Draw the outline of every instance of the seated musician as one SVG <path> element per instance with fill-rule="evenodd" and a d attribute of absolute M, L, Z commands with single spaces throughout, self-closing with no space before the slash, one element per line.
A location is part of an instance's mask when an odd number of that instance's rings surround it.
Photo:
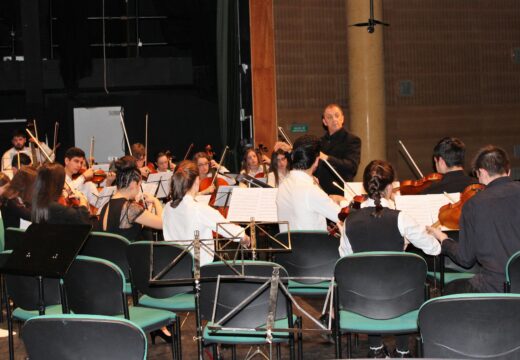
<path fill-rule="evenodd" d="M 477 183 L 477 179 L 468 176 L 464 173 L 465 145 L 460 139 L 452 137 L 445 137 L 438 142 L 433 151 L 433 158 L 437 172 L 443 175 L 442 180 L 433 182 L 430 186 L 423 190 L 421 194 L 431 194 L 454 193 L 463 192 L 465 188 L 469 185 Z"/>
<path fill-rule="evenodd" d="M 33 194 L 34 184 L 36 180 L 37 172 L 36 168 L 29 166 L 22 166 L 19 171 L 17 171 L 10 183 L 8 181 L 5 191 L 0 195 L 1 211 L 4 228 L 12 227 L 19 228 L 21 220 L 31 221 L 31 203 Z"/>
<path fill-rule="evenodd" d="M 480 183 L 486 185 L 486 189 L 476 194 L 463 205 L 460 220 L 460 232 L 458 242 L 450 238 L 444 233 L 437 229 L 429 227 L 429 231 L 441 241 L 443 254 L 449 255 L 452 260 L 463 267 L 470 267 L 476 262 L 480 264 L 479 272 L 472 279 L 457 280 L 450 283 L 446 286 L 446 293 L 485 292 L 502 292 L 506 265 L 511 255 L 520 250 L 520 213 L 518 204 L 520 200 L 520 183 L 513 180 L 510 176 L 510 163 L 507 153 L 500 147 L 489 145 L 479 150 L 473 163 L 473 168 Z"/>
<path fill-rule="evenodd" d="M 1 203 L 2 195 L 5 191 L 9 185 L 10 181 L 10 179 L 7 175 L 2 172 L 0 172 L 0 205 Z"/>
<path fill-rule="evenodd" d="M 197 166 L 199 175 L 199 190 L 197 195 L 206 195 L 211 194 L 215 191 L 216 187 L 216 181 L 213 185 L 211 182 L 214 176 L 218 163 L 214 162 L 209 156 L 206 152 L 199 152 L 195 154 L 193 159 Z M 227 184 L 226 178 L 218 173 L 217 177 L 222 180 Z"/>
<path fill-rule="evenodd" d="M 2 157 L 1 167 L 1 171 L 11 178 L 15 174 L 13 174 L 11 166 L 14 157 L 16 157 L 17 153 L 22 153 L 28 156 L 31 160 L 31 162 L 38 163 L 47 161 L 45 155 L 41 154 L 39 149 L 36 150 L 37 159 L 32 159 L 31 149 L 26 145 L 27 139 L 25 131 L 18 129 L 13 132 L 12 139 L 12 143 L 13 147 L 4 153 Z M 54 160 L 54 153 L 45 143 L 41 142 L 39 143 L 45 152 L 49 155 L 52 160 Z"/>
<path fill-rule="evenodd" d="M 195 231 L 199 231 L 200 239 L 212 239 L 212 232 L 216 230 L 218 223 L 226 223 L 227 221 L 219 212 L 208 205 L 204 203 L 196 201 L 195 196 L 197 195 L 199 187 L 199 170 L 197 166 L 193 161 L 185 160 L 179 164 L 172 178 L 171 189 L 170 195 L 172 200 L 166 204 L 163 214 L 163 233 L 165 241 L 188 240 L 194 239 L 194 235 Z M 227 224 L 222 227 L 218 226 L 219 234 L 225 237 L 238 236 L 242 238 L 242 243 L 248 246 L 250 241 L 249 237 L 243 232 L 243 228 L 233 224 Z M 201 249 L 201 255 L 200 264 L 203 265 L 213 261 L 213 254 L 204 249 Z M 212 249 L 214 249 L 214 243 L 204 242 Z M 188 245 L 182 242 L 181 245 Z"/>
<path fill-rule="evenodd" d="M 135 159 L 138 168 L 143 178 L 147 178 L 151 171 L 151 169 L 147 166 L 145 164 L 147 160 L 146 157 L 146 149 L 144 145 L 140 143 L 135 143 L 131 145 L 131 150 L 132 154 Z"/>
<path fill-rule="evenodd" d="M 374 160 L 368 164 L 364 171 L 363 178 L 363 185 L 369 198 L 361 204 L 361 209 L 351 212 L 345 222 L 340 252 L 342 256 L 351 252 L 382 251 L 404 251 L 408 243 L 412 243 L 416 247 L 422 249 L 426 254 L 438 255 L 441 250 L 438 241 L 412 218 L 404 212 L 395 210 L 389 208 L 389 200 L 393 192 L 394 170 L 390 163 L 380 160 Z M 387 354 L 380 336 L 368 335 L 370 349 L 367 357 L 382 357 Z M 397 336 L 396 353 L 394 357 L 402 357 L 409 354 L 407 335 Z"/>
<path fill-rule="evenodd" d="M 313 174 L 318 165 L 320 153 L 320 140 L 314 136 L 306 135 L 297 139 L 294 144 L 291 156 L 292 160 L 292 169 L 287 177 L 281 184 L 278 191 L 276 201 L 279 221 L 288 221 L 291 230 L 316 230 L 327 231 L 327 219 L 337 223 L 339 222 L 338 215 L 341 209 L 340 204 L 346 206 L 348 202 L 339 196 L 329 197 L 319 186 L 315 180 Z M 287 231 L 286 226 L 280 224 L 280 231 Z"/>
<path fill-rule="evenodd" d="M 24 153 L 19 152 L 13 159 L 11 165 L 11 167 L 13 175 L 16 175 L 17 171 L 23 166 L 27 166 L 32 165 L 32 162 L 30 157 Z"/>
<path fill-rule="evenodd" d="M 155 163 L 156 167 L 156 171 L 159 173 L 172 172 L 175 168 L 175 164 L 171 163 L 171 158 L 168 153 L 164 152 L 160 152 L 156 154 L 156 159 Z"/>
<path fill-rule="evenodd" d="M 270 170 L 267 183 L 273 187 L 279 187 L 283 180 L 288 176 L 291 169 L 290 158 L 291 147 L 287 143 L 279 142 L 274 146 L 274 150 L 272 154 L 270 165 Z"/>
<path fill-rule="evenodd" d="M 243 157 L 241 170 L 240 174 L 248 175 L 252 177 L 266 180 L 269 169 L 269 166 L 265 164 L 265 162 L 260 163 L 260 159 L 263 157 L 253 148 L 248 148 L 245 152 Z M 246 186 L 245 184 L 241 183 L 240 186 Z"/>
<path fill-rule="evenodd" d="M 83 167 L 85 163 L 85 155 L 84 151 L 76 147 L 68 148 L 65 153 L 64 159 L 66 179 L 66 183 L 69 187 L 82 193 L 91 205 L 95 206 L 98 199 L 99 193 L 95 184 L 90 181 L 93 177 L 94 173 L 93 169 L 84 169 Z"/>
<path fill-rule="evenodd" d="M 96 231 L 103 231 L 122 235 L 130 241 L 142 240 L 142 231 L 144 226 L 154 229 L 162 229 L 162 206 L 159 200 L 151 195 L 146 193 L 142 194 L 145 204 L 138 203 L 138 199 L 141 194 L 141 185 L 142 177 L 135 160 L 132 156 L 124 156 L 115 162 L 117 190 L 107 204 L 105 204 L 101 210 L 99 219 L 95 226 Z M 150 210 L 154 209 L 155 213 Z"/>
<path fill-rule="evenodd" d="M 31 204 L 31 222 L 36 223 L 61 224 L 89 224 L 89 215 L 87 199 L 80 192 L 74 193 L 79 204 L 68 206 L 61 203 L 61 199 L 69 196 L 69 194 L 64 194 L 65 180 L 65 171 L 63 165 L 56 163 L 44 163 L 38 170 L 36 181 L 33 192 L 33 196 Z"/>

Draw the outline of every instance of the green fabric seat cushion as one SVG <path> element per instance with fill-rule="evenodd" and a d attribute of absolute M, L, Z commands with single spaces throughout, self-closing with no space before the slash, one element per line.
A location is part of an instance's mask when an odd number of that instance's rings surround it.
<path fill-rule="evenodd" d="M 212 323 L 208 322 L 203 331 L 203 337 L 206 344 L 216 343 L 223 344 L 262 344 L 266 343 L 266 331 L 255 331 L 251 330 L 245 331 L 236 331 L 222 330 L 212 331 L 207 327 L 212 325 Z M 273 342 L 276 343 L 287 342 L 289 339 L 290 333 L 286 332 L 273 332 Z M 274 328 L 288 328 L 288 319 L 286 318 L 275 321 Z M 293 316 L 293 324 L 296 320 L 296 316 Z"/>
<path fill-rule="evenodd" d="M 38 310 L 25 310 L 21 308 L 16 308 L 13 312 L 12 314 L 13 318 L 17 320 L 24 321 L 24 322 L 32 318 L 39 316 L 39 314 Z M 62 314 L 62 308 L 61 304 L 57 304 L 59 305 L 52 305 L 45 308 L 45 315 L 55 315 Z"/>
<path fill-rule="evenodd" d="M 289 280 L 288 287 L 289 292 L 294 295 L 303 295 L 301 296 L 310 295 L 326 295 L 328 291 L 330 283 L 329 281 L 325 281 L 317 283 L 309 284 L 299 282 L 291 280 Z"/>
<path fill-rule="evenodd" d="M 342 310 L 340 313 L 340 330 L 344 333 L 382 334 L 386 333 L 393 334 L 403 334 L 417 332 L 418 330 L 417 321 L 419 309 L 407 313 L 395 318 L 383 320 L 372 319 L 352 312 Z"/>
<path fill-rule="evenodd" d="M 464 279 L 471 279 L 475 275 L 474 273 L 464 272 L 445 272 L 444 275 L 444 283 L 446 284 L 451 282 L 455 280 Z M 433 273 L 435 272 L 428 272 L 428 276 L 433 278 L 434 276 L 439 282 L 440 280 L 440 274 L 439 272 Z"/>
<path fill-rule="evenodd" d="M 131 306 L 133 307 L 129 307 L 129 320 L 146 332 L 162 328 L 162 327 L 171 325 L 176 319 L 176 314 L 172 312 L 164 310 L 154 309 L 136 306 Z M 115 316 L 118 318 L 124 318 L 123 314 Z"/>
<path fill-rule="evenodd" d="M 193 293 L 182 293 L 166 298 L 154 298 L 147 295 L 142 296 L 139 300 L 139 305 L 141 306 L 161 309 L 173 311 L 191 311 L 195 310 L 195 297 Z"/>
<path fill-rule="evenodd" d="M 132 287 L 130 282 L 125 282 L 124 288 L 123 291 L 125 295 L 131 295 L 132 293 Z"/>

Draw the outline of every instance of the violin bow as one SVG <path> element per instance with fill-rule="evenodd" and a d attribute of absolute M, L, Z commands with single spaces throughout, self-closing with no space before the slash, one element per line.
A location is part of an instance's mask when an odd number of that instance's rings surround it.
<path fill-rule="evenodd" d="M 422 173 L 412 157 L 405 146 L 401 140 L 398 140 L 398 142 L 401 146 L 407 158 L 413 166 L 417 173 L 418 174 L 420 175 L 419 178 L 423 178 L 424 177 L 423 173 Z"/>
<path fill-rule="evenodd" d="M 148 113 L 146 113 L 145 118 L 145 151 L 144 166 L 147 166 L 148 150 L 148 120 L 149 118 Z"/>
<path fill-rule="evenodd" d="M 287 143 L 292 147 L 293 147 L 293 145 L 291 141 L 285 132 L 283 128 L 284 127 L 278 126 L 278 130 L 279 132 Z"/>
<path fill-rule="evenodd" d="M 120 120 L 122 127 L 125 139 L 127 144 L 129 155 L 133 156 L 129 140 L 128 135 L 126 129 L 124 118 L 124 108 L 122 107 L 120 111 Z"/>
<path fill-rule="evenodd" d="M 183 160 L 186 160 L 188 157 L 194 145 L 194 143 L 191 143 L 188 148 Z"/>
<path fill-rule="evenodd" d="M 26 131 L 31 138 L 36 144 L 38 148 L 45 156 L 50 163 L 54 163 L 53 162 L 49 156 L 44 150 L 39 142 L 32 133 L 29 129 L 26 129 Z"/>
<path fill-rule="evenodd" d="M 219 173 L 221 167 L 226 155 L 228 150 L 229 150 L 229 147 L 226 145 L 221 156 L 221 158 L 218 164 L 218 166 L 214 176 L 213 177 L 211 185 L 214 185 L 216 179 Z"/>

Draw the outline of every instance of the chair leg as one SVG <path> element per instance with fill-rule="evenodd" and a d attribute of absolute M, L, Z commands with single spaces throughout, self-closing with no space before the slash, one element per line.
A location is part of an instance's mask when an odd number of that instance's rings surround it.
<path fill-rule="evenodd" d="M 167 328 L 172 336 L 171 348 L 172 354 L 172 359 L 176 360 L 178 355 L 177 354 L 177 347 L 176 342 L 177 340 L 174 335 L 176 330 L 175 329 L 175 324 L 173 323 L 167 326 Z"/>
<path fill-rule="evenodd" d="M 281 358 L 281 345 L 282 344 L 278 343 L 276 345 L 276 354 L 277 360 L 280 360 Z"/>
<path fill-rule="evenodd" d="M 180 360 L 182 359 L 182 346 L 181 327 L 181 320 L 179 316 L 176 317 L 176 322 L 175 326 L 176 332 L 175 336 L 177 339 L 177 351 L 178 357 L 176 357 Z"/>
<path fill-rule="evenodd" d="M 347 353 L 348 358 L 352 358 L 352 333 L 349 333 L 347 336 Z"/>
<path fill-rule="evenodd" d="M 300 316 L 297 321 L 298 321 L 298 327 L 300 331 L 298 333 L 298 359 L 301 360 L 303 357 L 303 336 L 302 331 L 301 331 L 303 326 L 302 321 L 302 317 Z"/>
<path fill-rule="evenodd" d="M 232 351 L 232 360 L 236 360 L 236 345 L 232 345 L 231 349 Z"/>
<path fill-rule="evenodd" d="M 212 352 L 213 360 L 217 360 L 218 359 L 217 344 L 213 344 L 212 347 Z"/>
<path fill-rule="evenodd" d="M 416 336 L 416 357 L 421 358 L 422 358 L 424 354 L 423 355 L 422 343 L 422 339 L 420 335 Z"/>
<path fill-rule="evenodd" d="M 9 358 L 10 360 L 14 360 L 14 351 L 13 330 L 13 323 L 9 301 L 9 300 L 6 294 L 7 294 L 6 289 L 4 283 L 4 291 L 3 295 L 6 307 L 6 313 L 8 329 L 8 340 L 9 354 Z"/>

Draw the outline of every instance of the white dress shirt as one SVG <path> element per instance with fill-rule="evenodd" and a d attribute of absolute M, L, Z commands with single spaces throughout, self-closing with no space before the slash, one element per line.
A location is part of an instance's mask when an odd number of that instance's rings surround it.
<path fill-rule="evenodd" d="M 228 223 L 218 228 L 219 234 L 225 237 L 233 237 L 231 236 L 243 237 L 243 228 L 234 224 L 230 223 L 216 210 L 204 203 L 196 201 L 191 194 L 186 194 L 176 208 L 172 208 L 169 201 L 165 206 L 163 212 L 163 233 L 165 241 L 188 240 L 193 240 L 195 231 L 199 231 L 199 239 L 213 239 L 212 232 L 217 230 L 217 223 Z M 209 252 L 204 248 L 201 248 L 201 253 L 200 264 L 203 265 L 213 261 L 213 254 Z M 214 241 L 209 242 L 204 242 L 210 249 L 214 250 Z M 187 246 L 189 243 L 180 243 L 181 246 Z"/>
<path fill-rule="evenodd" d="M 341 209 L 314 181 L 313 177 L 301 170 L 291 170 L 289 175 L 279 187 L 276 200 L 279 221 L 288 221 L 290 230 L 326 231 L 327 227 L 326 218 L 334 222 L 339 222 L 338 215 Z M 286 225 L 280 225 L 280 232 L 287 231 Z"/>
<path fill-rule="evenodd" d="M 16 157 L 18 152 L 25 154 L 30 158 L 33 164 L 36 162 L 32 158 L 31 151 L 29 147 L 25 147 L 19 151 L 13 147 L 8 150 L 3 154 L 1 164 L 1 171 L 11 178 L 13 177 L 12 166 L 12 160 Z M 54 162 L 55 155 L 49 147 L 44 143 L 40 143 L 40 144 L 47 154 L 51 154 L 49 156 Z M 36 149 L 37 158 L 36 161 L 44 162 L 48 159 L 43 155 L 39 149 Z"/>
<path fill-rule="evenodd" d="M 422 250 L 425 254 L 432 255 L 439 255 L 441 251 L 441 245 L 435 238 L 427 233 L 424 227 L 420 226 L 411 216 L 400 210 L 398 217 L 398 228 L 400 233 L 404 238 L 404 251 L 409 243 Z M 353 253 L 351 246 L 345 231 L 343 231 L 342 234 L 339 251 L 341 257 Z M 374 199 L 368 199 L 361 204 L 361 208 L 370 207 L 375 207 Z M 382 199 L 381 204 L 383 207 L 392 208 L 391 203 L 386 199 Z M 346 226 L 348 226 L 348 217 L 346 220 Z"/>
<path fill-rule="evenodd" d="M 68 185 L 73 189 L 81 192 L 87 199 L 89 203 L 93 206 L 100 205 L 97 202 L 99 198 L 99 193 L 95 184 L 91 181 L 85 182 L 85 178 L 81 175 L 77 177 L 74 181 L 70 176 L 66 175 L 66 179 L 65 180 Z"/>
<path fill-rule="evenodd" d="M 276 180 L 274 172 L 269 172 L 267 182 L 267 184 L 273 187 L 279 187 L 279 185 L 277 186 L 276 184 Z M 279 175 L 279 183 L 280 184 L 287 178 L 289 173 L 286 174 L 286 175 L 280 172 Z"/>

